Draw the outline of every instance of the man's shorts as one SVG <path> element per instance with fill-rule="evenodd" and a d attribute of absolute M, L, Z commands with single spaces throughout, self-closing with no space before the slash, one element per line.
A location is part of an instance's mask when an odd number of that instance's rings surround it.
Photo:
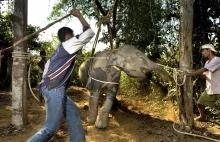
<path fill-rule="evenodd" d="M 220 109 L 220 94 L 218 94 L 208 95 L 206 91 L 204 91 L 201 95 L 198 101 L 197 100 L 197 104 L 202 104 L 200 105 L 208 106 L 213 108 Z"/>

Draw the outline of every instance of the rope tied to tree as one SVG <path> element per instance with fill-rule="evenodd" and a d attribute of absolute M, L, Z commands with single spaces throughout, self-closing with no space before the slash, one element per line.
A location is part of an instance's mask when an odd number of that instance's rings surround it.
<path fill-rule="evenodd" d="M 173 77 L 176 84 L 176 85 L 181 86 L 183 86 L 185 83 L 186 79 L 186 75 L 183 75 L 183 82 L 179 84 L 178 81 L 178 72 L 176 68 L 173 68 Z M 182 71 L 181 70 L 181 72 L 182 72 Z"/>
<path fill-rule="evenodd" d="M 183 82 L 182 83 L 178 83 L 178 76 L 179 72 L 182 72 L 183 74 L 183 71 L 176 68 L 171 67 L 160 64 L 157 64 L 165 68 L 168 68 L 172 70 L 173 72 L 173 77 L 176 84 L 176 85 L 181 86 L 183 86 L 185 83 L 186 79 L 186 75 L 183 75 Z"/>
<path fill-rule="evenodd" d="M 12 51 L 12 57 L 15 59 L 29 59 L 30 54 L 27 52 L 18 51 L 14 51 L 13 53 Z"/>

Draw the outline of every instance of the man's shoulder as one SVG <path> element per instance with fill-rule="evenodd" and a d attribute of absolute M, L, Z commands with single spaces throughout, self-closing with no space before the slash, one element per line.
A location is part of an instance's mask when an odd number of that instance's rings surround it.
<path fill-rule="evenodd" d="M 215 57 L 214 59 L 220 60 L 220 57 L 216 56 Z"/>
<path fill-rule="evenodd" d="M 215 56 L 213 59 L 213 62 L 217 63 L 216 62 L 220 63 L 220 57 Z"/>

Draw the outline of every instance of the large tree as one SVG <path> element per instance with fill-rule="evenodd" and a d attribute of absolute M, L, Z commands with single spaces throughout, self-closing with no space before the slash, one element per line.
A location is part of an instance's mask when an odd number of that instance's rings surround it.
<path fill-rule="evenodd" d="M 189 0 L 181 0 L 180 5 L 181 9 L 180 14 L 180 63 L 180 67 L 182 71 L 191 70 L 193 61 L 192 60 L 192 42 L 193 22 L 193 1 Z M 191 130 L 193 126 L 194 122 L 193 117 L 192 95 L 193 93 L 192 82 L 191 77 L 187 77 L 184 85 L 180 87 L 179 107 L 179 118 L 184 129 L 189 128 L 186 130 Z M 182 80 L 184 80 L 183 77 Z"/>
<path fill-rule="evenodd" d="M 26 69 L 27 71 L 26 60 L 28 59 L 22 58 L 21 59 L 21 55 L 25 52 L 27 52 L 27 44 L 28 43 L 24 42 L 18 45 L 14 48 L 14 52 L 18 52 L 14 54 L 12 71 L 12 118 L 12 124 L 18 129 L 20 129 L 27 125 L 27 110 L 26 106 L 27 102 L 26 89 L 27 88 L 26 83 L 26 73 L 27 75 Z M 14 5 L 13 22 L 13 26 L 14 42 L 15 42 L 24 37 L 27 35 L 27 0 L 16 0 Z M 18 54 L 18 53 L 20 53 L 22 54 Z"/>

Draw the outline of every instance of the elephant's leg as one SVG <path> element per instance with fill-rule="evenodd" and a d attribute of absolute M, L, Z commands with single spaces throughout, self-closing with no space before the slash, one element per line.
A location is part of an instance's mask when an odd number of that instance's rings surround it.
<path fill-rule="evenodd" d="M 114 100 L 116 96 L 117 89 L 112 89 L 108 91 L 107 95 L 106 100 L 98 115 L 97 119 L 95 123 L 95 126 L 98 128 L 105 128 L 107 127 L 108 119 L 109 114 L 113 104 Z"/>
<path fill-rule="evenodd" d="M 89 114 L 87 119 L 88 123 L 93 124 L 95 123 L 97 117 L 98 111 L 98 105 L 99 91 L 95 91 L 97 92 L 91 92 L 89 102 Z"/>

